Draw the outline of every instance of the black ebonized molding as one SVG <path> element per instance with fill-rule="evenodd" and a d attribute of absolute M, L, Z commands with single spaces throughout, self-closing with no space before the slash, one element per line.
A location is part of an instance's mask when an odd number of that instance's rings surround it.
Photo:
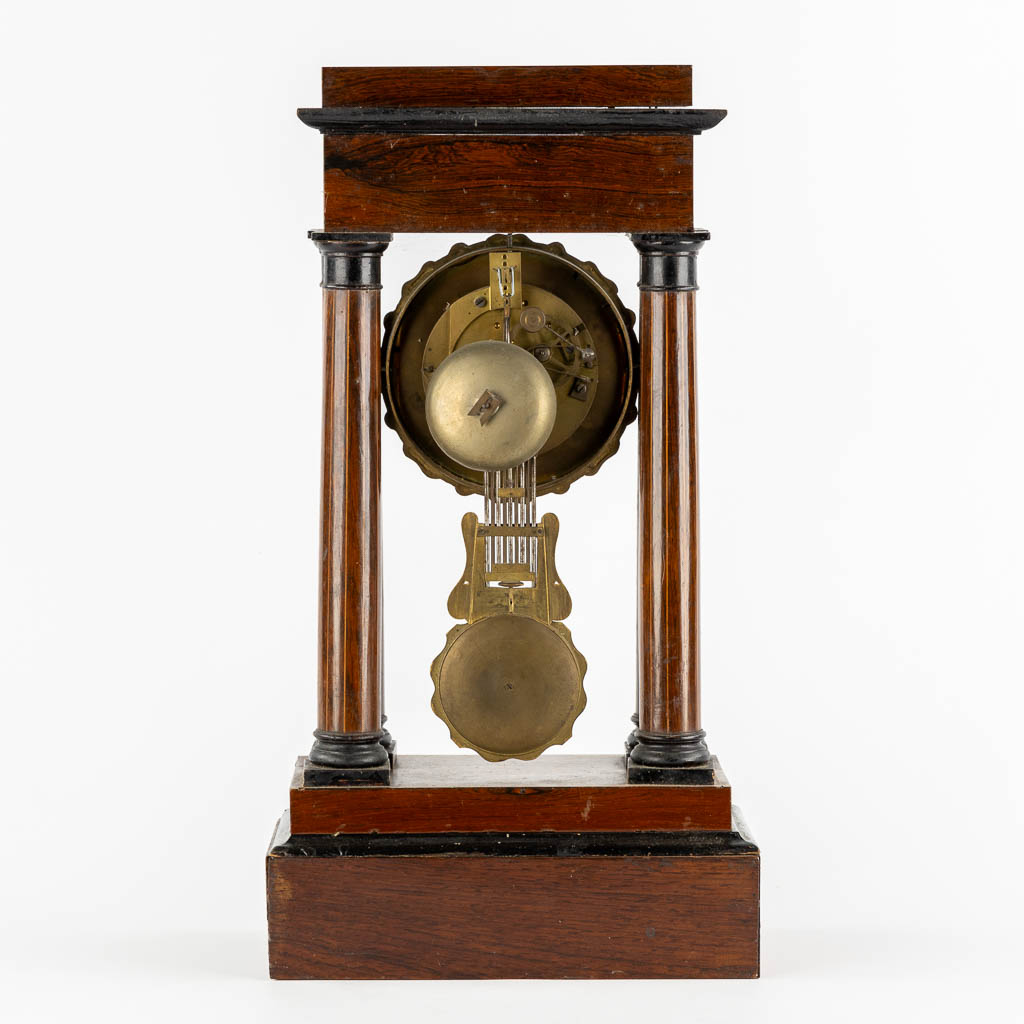
<path fill-rule="evenodd" d="M 630 783 L 649 784 L 700 784 L 706 773 L 709 779 L 713 778 L 712 757 L 705 742 L 705 731 L 701 729 L 694 732 L 675 735 L 652 734 L 638 728 L 636 732 L 637 742 L 630 751 L 627 760 L 627 778 Z"/>
<path fill-rule="evenodd" d="M 712 856 L 756 854 L 760 851 L 749 835 L 738 811 L 734 807 L 733 830 L 723 832 L 696 830 L 669 832 L 604 833 L 491 833 L 291 835 L 287 811 L 279 822 L 268 853 L 270 857 L 417 856 L 532 856 L 555 857 L 608 856 Z"/>
<path fill-rule="evenodd" d="M 635 763 L 630 759 L 635 745 L 626 756 L 627 781 L 632 784 L 685 786 L 714 785 L 714 770 L 707 766 L 681 766 L 653 767 Z"/>
<path fill-rule="evenodd" d="M 380 267 L 382 254 L 392 239 L 392 234 L 352 234 L 311 230 L 307 235 L 313 240 L 321 254 L 322 268 L 321 286 L 326 289 L 346 290 L 361 289 L 379 289 L 381 285 Z"/>
<path fill-rule="evenodd" d="M 381 742 L 383 731 L 367 734 L 341 734 L 314 730 L 315 741 L 303 768 L 304 786 L 325 786 L 359 784 L 374 785 L 386 785 L 390 783 L 391 757 Z"/>
<path fill-rule="evenodd" d="M 696 256 L 702 246 L 710 237 L 710 233 L 704 229 L 689 232 L 673 234 L 633 233 L 630 237 L 641 256 L 641 272 L 638 286 L 641 290 L 656 291 L 697 291 Z"/>
<path fill-rule="evenodd" d="M 726 115 L 728 111 L 690 108 L 576 108 L 552 107 L 382 108 L 362 107 L 329 107 L 325 108 L 301 108 L 296 112 L 303 123 L 326 134 L 371 134 L 424 135 L 451 134 L 522 135 L 583 134 L 606 135 L 697 135 L 716 126 Z"/>

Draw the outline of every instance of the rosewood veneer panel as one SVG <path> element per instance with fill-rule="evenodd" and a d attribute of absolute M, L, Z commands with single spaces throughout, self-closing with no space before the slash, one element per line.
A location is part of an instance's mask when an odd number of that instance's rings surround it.
<path fill-rule="evenodd" d="M 280 978 L 424 979 L 439 978 L 756 978 L 759 958 L 759 856 L 752 844 L 744 851 L 678 854 L 509 855 L 459 852 L 456 843 L 445 853 L 361 854 L 340 847 L 332 853 L 306 849 L 287 854 L 287 845 L 272 847 L 267 862 L 271 977 Z"/>
<path fill-rule="evenodd" d="M 406 756 L 398 757 L 389 786 L 344 786 L 304 788 L 300 760 L 290 794 L 291 831 L 296 834 L 315 834 L 487 832 L 615 832 L 697 830 L 728 830 L 731 822 L 731 788 L 716 760 L 713 785 L 628 784 L 622 757 L 556 755 L 531 762 L 494 765 L 463 756 Z"/>
<path fill-rule="evenodd" d="M 420 106 L 686 106 L 692 103 L 691 66 L 661 65 L 629 66 L 569 66 L 352 68 L 348 67 L 322 68 L 323 106 L 411 107 Z"/>
<path fill-rule="evenodd" d="M 327 231 L 370 232 L 448 232 L 555 231 L 586 232 L 686 231 L 692 229 L 692 136 L 395 136 L 369 135 L 325 136 L 325 223 Z"/>

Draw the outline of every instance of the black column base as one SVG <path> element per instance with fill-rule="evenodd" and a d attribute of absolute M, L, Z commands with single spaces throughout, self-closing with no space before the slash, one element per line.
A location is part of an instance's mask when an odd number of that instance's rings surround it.
<path fill-rule="evenodd" d="M 303 781 L 305 786 L 329 786 L 343 784 L 386 784 L 390 783 L 391 763 L 388 751 L 382 743 L 382 731 L 366 734 L 343 734 L 316 730 L 314 734 L 315 740 L 303 772 Z"/>
<path fill-rule="evenodd" d="M 638 741 L 629 752 L 627 759 L 627 780 L 633 783 L 704 784 L 711 781 L 713 774 L 710 754 L 704 740 L 705 734 L 704 730 L 668 736 L 648 733 L 638 729 L 634 732 Z"/>

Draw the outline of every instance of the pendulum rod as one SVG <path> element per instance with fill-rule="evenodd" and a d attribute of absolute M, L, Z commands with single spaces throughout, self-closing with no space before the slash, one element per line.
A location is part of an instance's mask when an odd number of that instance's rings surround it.
<path fill-rule="evenodd" d="M 523 463 L 504 469 L 483 473 L 484 518 L 487 526 L 523 528 L 536 525 L 536 457 Z M 485 546 L 485 570 L 492 573 L 497 565 L 524 564 L 531 574 L 537 572 L 538 550 L 536 537 L 495 535 L 488 533 Z M 511 321 L 511 302 L 517 287 L 515 267 L 494 267 L 503 304 L 503 341 L 512 344 Z"/>
<path fill-rule="evenodd" d="M 487 526 L 524 528 L 537 526 L 536 473 L 536 457 L 516 466 L 483 474 L 484 521 Z M 485 571 L 493 572 L 495 567 L 513 564 L 524 565 L 531 574 L 537 573 L 538 551 L 538 537 L 496 535 L 489 532 L 485 545 Z"/>

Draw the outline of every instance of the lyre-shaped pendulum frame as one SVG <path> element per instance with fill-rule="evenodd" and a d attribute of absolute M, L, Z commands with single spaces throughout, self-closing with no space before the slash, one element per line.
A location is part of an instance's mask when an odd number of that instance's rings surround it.
<path fill-rule="evenodd" d="M 569 630 L 559 621 L 569 615 L 572 601 L 555 568 L 554 555 L 558 532 L 557 516 L 547 513 L 539 524 L 481 524 L 475 514 L 467 513 L 461 522 L 466 548 L 466 569 L 447 600 L 451 615 L 467 620 L 448 632 L 445 647 L 430 667 L 435 689 L 431 708 L 447 724 L 455 744 L 473 749 L 487 760 L 534 759 L 548 747 L 569 740 L 574 722 L 587 704 L 583 684 L 587 663 L 573 644 Z M 511 555 L 524 561 L 497 561 Z"/>

